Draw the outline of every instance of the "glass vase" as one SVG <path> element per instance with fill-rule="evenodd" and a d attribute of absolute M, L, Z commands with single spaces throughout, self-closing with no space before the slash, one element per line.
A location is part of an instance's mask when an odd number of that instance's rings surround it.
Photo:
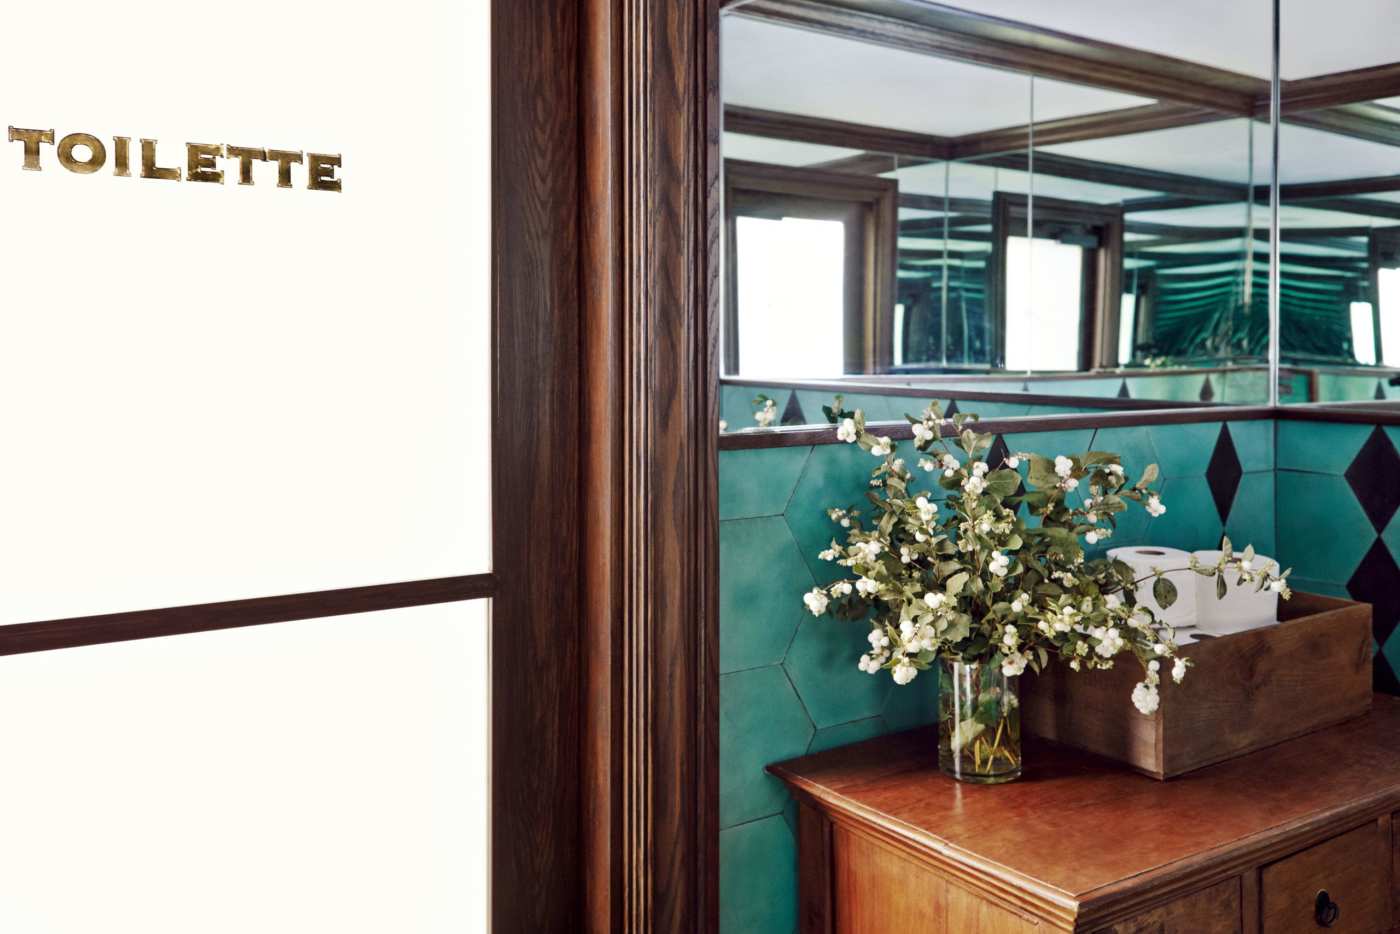
<path fill-rule="evenodd" d="M 962 782 L 990 784 L 1012 781 L 1021 775 L 1022 761 L 1018 677 L 1004 675 L 999 665 L 968 664 L 943 658 L 940 662 L 939 702 L 939 763 L 942 771 Z"/>

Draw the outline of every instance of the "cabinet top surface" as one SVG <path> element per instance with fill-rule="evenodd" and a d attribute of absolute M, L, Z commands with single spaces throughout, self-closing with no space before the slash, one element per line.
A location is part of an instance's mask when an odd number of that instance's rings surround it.
<path fill-rule="evenodd" d="M 1365 717 L 1164 782 L 1142 776 L 1116 763 L 1053 744 L 1027 742 L 1024 777 L 1007 785 L 981 786 L 958 783 L 938 772 L 935 727 L 900 733 L 770 766 L 773 774 L 811 797 L 836 818 L 861 822 L 978 869 L 998 868 L 1079 899 L 1173 865 L 1195 865 L 1240 847 L 1261 846 L 1291 832 L 1306 832 L 1313 823 L 1334 825 L 1339 832 L 1350 815 L 1400 806 L 1400 697 L 1379 695 Z"/>

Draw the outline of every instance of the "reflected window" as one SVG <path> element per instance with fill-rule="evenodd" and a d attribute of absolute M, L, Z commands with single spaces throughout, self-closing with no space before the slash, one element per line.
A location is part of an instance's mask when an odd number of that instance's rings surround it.
<path fill-rule="evenodd" d="M 1384 366 L 1400 367 L 1400 268 L 1382 268 L 1377 271 L 1379 305 L 1380 339 Z"/>
<path fill-rule="evenodd" d="M 1375 331 L 1373 319 L 1373 308 L 1371 303 L 1355 301 L 1350 303 L 1350 320 L 1353 354 L 1357 362 L 1366 365 L 1374 365 L 1377 361 L 1375 343 Z"/>
<path fill-rule="evenodd" d="M 726 248 L 726 301 L 722 323 L 725 372 L 749 377 L 838 376 L 849 373 L 883 372 L 893 366 L 894 284 L 898 186 L 892 179 L 729 160 L 725 162 Z"/>
<path fill-rule="evenodd" d="M 1017 370 L 1073 370 L 1079 368 L 1081 353 L 1080 339 L 1083 321 L 1084 248 L 1041 238 L 1007 237 L 1005 367 Z"/>
<path fill-rule="evenodd" d="M 843 364 L 844 311 L 843 306 L 846 231 L 844 222 L 796 217 L 768 218 L 742 216 L 736 219 L 737 302 L 742 312 L 743 340 L 740 345 L 739 372 L 754 377 L 798 377 L 812 372 L 840 374 Z"/>

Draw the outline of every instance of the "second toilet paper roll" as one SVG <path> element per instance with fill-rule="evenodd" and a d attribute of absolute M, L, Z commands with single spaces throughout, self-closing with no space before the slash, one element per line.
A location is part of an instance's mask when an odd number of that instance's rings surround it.
<path fill-rule="evenodd" d="M 1175 628 L 1196 624 L 1196 589 L 1199 576 L 1186 568 L 1190 560 L 1190 553 L 1177 549 L 1151 546 L 1118 547 L 1109 551 L 1109 557 L 1122 561 L 1133 569 L 1137 578 L 1149 578 L 1139 585 L 1137 596 L 1139 604 L 1151 609 L 1159 620 Z M 1155 568 L 1170 572 L 1164 575 L 1177 588 L 1177 599 L 1169 608 L 1161 608 L 1153 595 L 1153 580 L 1150 576 Z"/>

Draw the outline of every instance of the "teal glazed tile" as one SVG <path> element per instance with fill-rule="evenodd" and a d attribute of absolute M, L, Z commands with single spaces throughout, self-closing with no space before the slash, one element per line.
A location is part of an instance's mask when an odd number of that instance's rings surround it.
<path fill-rule="evenodd" d="M 1090 451 L 1094 433 L 1093 429 L 1072 429 L 1057 431 L 1024 432 L 1004 435 L 1004 439 L 1008 449 L 1014 452 L 1026 452 L 1039 454 L 1052 459 L 1059 455 L 1074 456 Z M 1022 473 L 1026 470 L 1023 464 Z"/>
<path fill-rule="evenodd" d="M 818 730 L 813 736 L 808 752 L 813 753 L 851 744 L 884 734 L 887 730 L 884 722 L 879 716 L 863 719 Z"/>
<path fill-rule="evenodd" d="M 721 451 L 719 455 L 719 516 L 721 520 L 781 515 L 785 509 L 812 449 L 804 447 Z"/>
<path fill-rule="evenodd" d="M 771 389 L 767 391 L 750 386 L 722 384 L 720 396 L 720 408 L 721 418 L 727 422 L 727 430 L 731 432 L 756 427 L 753 416 L 756 408 L 751 402 L 758 393 L 762 392 L 776 399 L 781 408 L 786 399 L 778 399 L 776 394 Z"/>
<path fill-rule="evenodd" d="M 1276 527 L 1278 559 L 1286 567 L 1292 567 L 1300 577 L 1345 585 L 1376 538 L 1363 510 L 1343 477 L 1285 471 L 1276 473 Z"/>
<path fill-rule="evenodd" d="M 1247 421 L 1234 421 L 1226 424 L 1242 468 L 1246 473 L 1258 471 L 1272 471 L 1275 466 L 1274 448 L 1275 424 L 1272 420 L 1262 419 Z"/>
<path fill-rule="evenodd" d="M 1292 574 L 1288 578 L 1290 588 L 1296 591 L 1311 593 L 1348 600 L 1352 599 L 1345 585 L 1303 577 Z M 1287 570 L 1289 566 L 1285 564 L 1283 569 Z"/>
<path fill-rule="evenodd" d="M 1381 647 L 1380 652 L 1393 672 L 1400 674 L 1400 625 L 1390 634 L 1385 645 Z"/>
<path fill-rule="evenodd" d="M 719 845 L 719 896 L 720 908 L 719 929 L 722 934 L 790 934 L 796 928 L 798 892 L 796 843 L 794 834 L 780 815 L 720 831 Z"/>
<path fill-rule="evenodd" d="M 1400 564 L 1400 512 L 1398 512 L 1383 532 L 1382 537 L 1393 558 Z"/>
<path fill-rule="evenodd" d="M 1373 426 L 1322 422 L 1281 420 L 1277 424 L 1276 469 L 1338 475 L 1343 475 L 1373 430 Z"/>
<path fill-rule="evenodd" d="M 894 682 L 888 672 L 880 671 L 872 675 L 858 670 L 857 663 L 862 653 L 870 647 L 867 638 L 870 628 L 867 623 L 841 621 L 829 616 L 809 617 L 801 624 L 783 663 L 814 725 L 820 729 L 878 715 Z"/>
<path fill-rule="evenodd" d="M 720 683 L 720 827 L 727 827 L 781 813 L 789 795 L 782 782 L 764 772 L 768 764 L 804 755 L 814 731 L 812 724 L 780 665 L 721 675 Z"/>
<path fill-rule="evenodd" d="M 789 800 L 784 807 L 782 815 L 795 839 L 798 834 L 798 805 L 797 800 L 793 797 L 789 795 Z"/>
<path fill-rule="evenodd" d="M 1162 477 L 1203 477 L 1213 454 L 1221 429 L 1221 422 L 1207 422 L 1203 423 L 1149 426 L 1148 431 L 1159 458 L 1158 462 Z"/>
<path fill-rule="evenodd" d="M 1400 450 L 1400 428 L 1392 426 L 1386 426 L 1384 430 L 1392 443 L 1396 446 L 1397 450 Z"/>
<path fill-rule="evenodd" d="M 907 685 L 893 687 L 888 696 L 881 716 L 890 732 L 907 730 L 937 722 L 937 714 L 939 670 L 936 664 L 928 670 L 919 672 L 915 679 Z"/>
<path fill-rule="evenodd" d="M 958 400 L 958 412 L 969 413 L 975 413 L 983 420 L 1018 417 L 1028 414 L 1030 407 L 1023 403 L 1013 403 L 983 400 Z"/>
<path fill-rule="evenodd" d="M 1218 547 L 1224 530 L 1207 480 L 1203 477 L 1177 477 L 1164 479 L 1160 485 L 1161 500 L 1168 509 L 1164 515 L 1149 519 L 1146 534 L 1149 544 L 1186 550 L 1213 549 Z"/>
<path fill-rule="evenodd" d="M 782 517 L 760 518 L 720 522 L 720 658 L 722 673 L 780 663 L 799 624 L 808 614 L 801 597 L 815 585 Z"/>
<path fill-rule="evenodd" d="M 1239 550 L 1252 543 L 1257 553 L 1267 556 L 1276 556 L 1275 514 L 1275 475 L 1269 471 L 1244 473 L 1239 486 L 1224 531 L 1230 538 L 1234 547 Z"/>
<path fill-rule="evenodd" d="M 804 471 L 785 510 L 784 516 L 809 570 L 819 584 L 829 583 L 845 575 L 836 563 L 823 561 L 817 556 L 835 538 L 844 542 L 845 530 L 830 519 L 826 511 L 834 507 L 859 509 L 865 519 L 869 519 L 872 509 L 866 497 L 871 473 L 882 462 L 855 444 L 838 443 L 814 446 Z M 902 443 L 899 448 L 905 457 L 910 457 L 912 445 Z"/>
<path fill-rule="evenodd" d="M 1146 427 L 1124 427 L 1116 428 L 1098 429 L 1091 443 L 1091 449 L 1095 451 L 1118 453 L 1127 473 L 1134 478 L 1138 477 L 1149 464 L 1158 463 L 1158 456 Z"/>

